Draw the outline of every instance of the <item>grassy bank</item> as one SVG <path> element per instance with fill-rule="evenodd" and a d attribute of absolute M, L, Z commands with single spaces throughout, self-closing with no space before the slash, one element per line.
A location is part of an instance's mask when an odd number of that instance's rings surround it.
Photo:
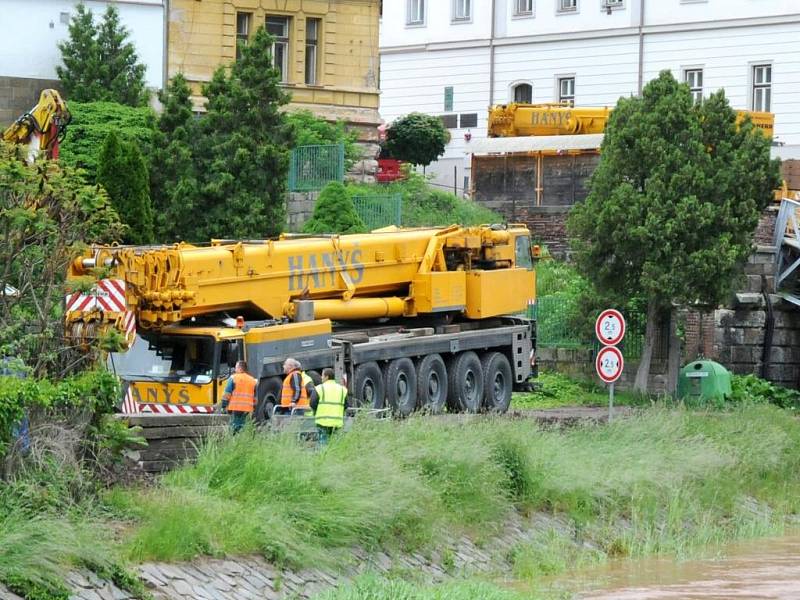
<path fill-rule="evenodd" d="M 798 512 L 800 485 L 796 476 L 800 462 L 800 424 L 786 412 L 767 407 L 754 407 L 728 413 L 693 414 L 676 410 L 659 410 L 605 427 L 560 432 L 536 430 L 530 422 L 483 419 L 464 423 L 416 418 L 402 423 L 371 423 L 335 441 L 324 453 L 302 449 L 290 438 L 257 436 L 251 432 L 204 448 L 197 465 L 167 475 L 154 490 L 117 490 L 108 496 L 109 505 L 135 524 L 124 544 L 132 560 L 186 560 L 200 554 L 262 553 L 270 559 L 295 565 L 341 564 L 342 550 L 356 545 L 404 550 L 423 549 L 460 533 L 478 536 L 490 535 L 512 510 L 553 512 L 565 516 L 568 528 L 543 532 L 534 544 L 515 549 L 516 575 L 530 579 L 609 556 L 641 556 L 654 553 L 685 555 L 697 547 L 733 539 L 781 532 L 785 516 Z M 579 552 L 572 540 L 587 542 Z"/>
<path fill-rule="evenodd" d="M 545 409 L 569 406 L 604 406 L 608 404 L 608 389 L 596 379 L 575 379 L 559 373 L 541 371 L 536 381 L 536 390 L 532 392 L 519 392 L 514 394 L 512 402 L 512 409 Z M 632 392 L 616 390 L 614 402 L 616 406 L 650 405 L 650 398 Z"/>

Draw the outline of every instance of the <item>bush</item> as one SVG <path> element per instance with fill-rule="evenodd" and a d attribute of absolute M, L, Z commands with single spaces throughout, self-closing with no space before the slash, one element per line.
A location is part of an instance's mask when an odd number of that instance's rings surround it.
<path fill-rule="evenodd" d="M 308 110 L 301 110 L 287 114 L 287 119 L 293 131 L 295 147 L 310 145 L 322 145 L 343 143 L 345 155 L 345 169 L 349 169 L 355 162 L 361 158 L 361 149 L 357 143 L 358 134 L 354 131 L 347 131 L 345 123 L 341 121 L 331 123 L 316 116 Z"/>
<path fill-rule="evenodd" d="M 356 211 L 353 203 L 344 185 L 338 182 L 331 182 L 325 186 L 316 202 L 313 214 L 310 220 L 304 224 L 303 231 L 307 233 L 328 234 L 338 233 L 343 234 L 362 233 L 366 231 L 366 226 Z"/>
<path fill-rule="evenodd" d="M 414 172 L 409 172 L 407 179 L 386 184 L 351 184 L 346 187 L 351 196 L 360 195 L 364 196 L 394 194 L 400 194 L 402 198 L 402 225 L 407 227 L 460 225 L 464 226 L 504 222 L 504 217 L 470 200 L 461 198 L 452 193 L 432 188 L 427 178 Z"/>
<path fill-rule="evenodd" d="M 67 130 L 66 137 L 60 147 L 59 163 L 85 169 L 88 183 L 95 183 L 101 150 L 107 137 L 112 132 L 124 139 L 135 141 L 144 155 L 149 156 L 156 125 L 155 113 L 148 107 L 132 107 L 110 102 L 92 102 L 84 103 L 70 102 L 69 107 L 73 119 Z"/>
<path fill-rule="evenodd" d="M 386 131 L 386 150 L 391 157 L 416 165 L 427 165 L 434 161 L 445 152 L 445 146 L 450 140 L 450 133 L 445 127 L 440 117 L 419 113 L 411 113 L 394 121 Z"/>
<path fill-rule="evenodd" d="M 751 403 L 760 404 L 772 404 L 785 409 L 796 410 L 800 409 L 800 391 L 786 388 L 776 385 L 755 375 L 751 374 L 743 376 L 735 374 L 732 378 L 732 393 L 728 401 L 733 404 Z"/>

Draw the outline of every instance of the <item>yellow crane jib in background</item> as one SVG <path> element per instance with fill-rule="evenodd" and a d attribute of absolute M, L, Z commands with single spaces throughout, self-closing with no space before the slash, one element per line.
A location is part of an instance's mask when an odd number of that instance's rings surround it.
<path fill-rule="evenodd" d="M 40 152 L 44 152 L 47 158 L 58 159 L 59 144 L 66 132 L 66 128 L 71 119 L 67 106 L 56 89 L 44 89 L 41 93 L 38 103 L 29 111 L 23 114 L 3 132 L 3 140 L 15 144 L 27 144 L 29 149 L 27 158 L 28 162 L 33 162 Z"/>

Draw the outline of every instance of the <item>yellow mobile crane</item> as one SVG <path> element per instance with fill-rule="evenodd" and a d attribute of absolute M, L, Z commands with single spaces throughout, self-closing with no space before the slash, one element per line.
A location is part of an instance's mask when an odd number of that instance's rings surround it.
<path fill-rule="evenodd" d="M 40 152 L 44 152 L 48 159 L 58 159 L 59 143 L 66 133 L 66 128 L 71 119 L 67 106 L 57 90 L 51 89 L 44 89 L 41 93 L 38 103 L 29 111 L 21 116 L 3 132 L 3 140 L 14 144 L 27 144 L 29 149 L 27 158 L 28 162 L 33 162 Z"/>
<path fill-rule="evenodd" d="M 290 355 L 300 360 L 307 371 L 333 367 L 346 378 L 352 397 L 375 408 L 387 406 L 404 415 L 421 408 L 436 412 L 448 405 L 452 410 L 475 412 L 482 410 L 506 411 L 514 388 L 523 388 L 532 373 L 535 323 L 519 316 L 534 300 L 535 286 L 532 249 L 528 229 L 521 225 L 411 229 L 388 228 L 367 234 L 320 237 L 286 237 L 278 240 L 214 241 L 208 246 L 179 245 L 160 247 L 93 247 L 72 261 L 67 279 L 84 279 L 99 268 L 111 274 L 88 293 L 75 292 L 66 299 L 66 332 L 73 342 L 87 341 L 110 329 L 119 331 L 130 345 L 134 340 L 134 324 L 141 338 L 127 354 L 139 356 L 128 369 L 129 400 L 141 410 L 157 412 L 210 412 L 220 401 L 227 378 L 237 359 L 246 359 L 250 373 L 259 381 L 256 419 L 265 419 L 280 396 L 283 360 Z"/>
<path fill-rule="evenodd" d="M 511 103 L 491 107 L 489 111 L 488 128 L 488 137 L 501 137 L 563 135 L 598 134 L 603 133 L 607 121 L 613 109 L 606 107 L 574 107 L 558 103 L 532 104 Z M 766 112 L 746 111 L 737 111 L 737 124 L 749 115 L 753 123 L 772 139 L 774 131 L 774 114 Z"/>

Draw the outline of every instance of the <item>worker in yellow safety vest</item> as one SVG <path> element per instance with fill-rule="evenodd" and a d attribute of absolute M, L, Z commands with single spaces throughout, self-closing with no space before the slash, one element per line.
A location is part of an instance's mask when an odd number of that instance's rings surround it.
<path fill-rule="evenodd" d="M 222 399 L 222 408 L 227 411 L 230 416 L 230 428 L 234 435 L 243 428 L 248 416 L 252 414 L 256 403 L 256 392 L 257 380 L 247 373 L 247 367 L 246 362 L 241 360 L 236 363 L 235 372 L 228 380 Z"/>
<path fill-rule="evenodd" d="M 310 402 L 315 393 L 313 381 L 306 373 L 302 371 L 300 362 L 293 358 L 287 358 L 283 364 L 283 369 L 285 376 L 281 391 L 280 406 L 283 412 L 289 412 L 295 408 L 302 409 L 306 412 L 311 410 Z"/>
<path fill-rule="evenodd" d="M 323 445 L 327 444 L 330 435 L 343 427 L 347 393 L 347 388 L 335 381 L 333 368 L 325 368 L 322 373 L 322 383 L 316 387 L 318 400 L 310 405 L 315 412 L 315 423 L 318 431 L 320 444 Z"/>

